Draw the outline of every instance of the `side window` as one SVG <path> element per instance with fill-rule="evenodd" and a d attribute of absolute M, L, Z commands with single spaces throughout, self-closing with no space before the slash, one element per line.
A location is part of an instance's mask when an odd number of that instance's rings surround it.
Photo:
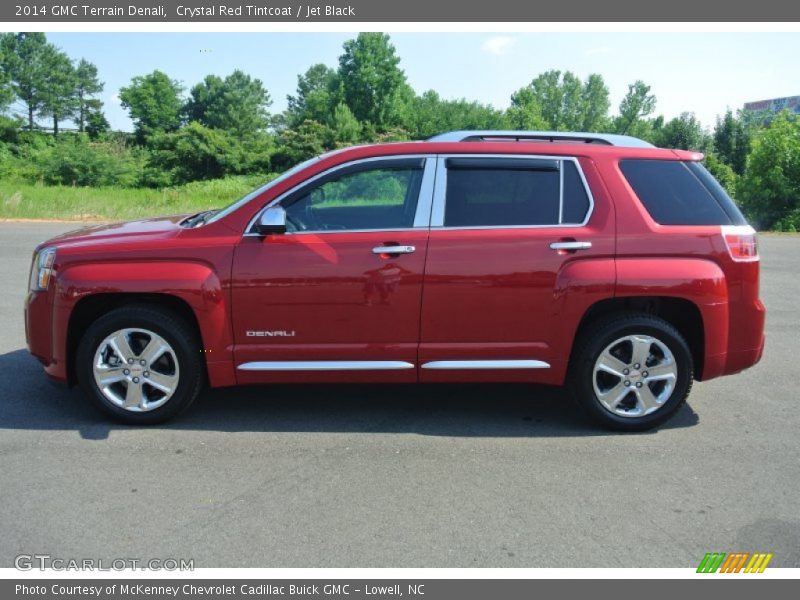
<path fill-rule="evenodd" d="M 407 166 L 408 160 L 396 167 L 390 165 L 347 172 L 327 178 L 320 184 L 304 190 L 298 197 L 291 198 L 283 205 L 287 214 L 287 226 L 289 231 L 373 230 L 411 228 L 413 225 L 423 171 L 421 159 L 416 166 Z"/>
<path fill-rule="evenodd" d="M 577 168 L 571 160 L 539 159 L 452 158 L 447 160 L 447 182 L 445 200 L 444 227 L 519 226 L 578 224 L 584 221 L 590 206 L 590 201 Z"/>
<path fill-rule="evenodd" d="M 721 187 L 709 187 L 714 180 L 700 165 L 688 164 L 679 161 L 631 159 L 619 161 L 620 169 L 653 220 L 662 225 L 717 225 L 740 224 L 745 222 L 732 200 L 724 192 Z"/>
<path fill-rule="evenodd" d="M 563 183 L 564 187 L 563 196 L 562 224 L 581 224 L 585 219 L 590 207 L 590 201 L 583 181 L 574 162 L 570 161 L 563 161 Z"/>

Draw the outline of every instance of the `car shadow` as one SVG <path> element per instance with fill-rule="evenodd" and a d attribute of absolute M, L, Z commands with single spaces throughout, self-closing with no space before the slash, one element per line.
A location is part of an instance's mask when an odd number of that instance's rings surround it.
<path fill-rule="evenodd" d="M 158 429 L 239 432 L 413 433 L 430 436 L 465 437 L 573 437 L 619 435 L 595 426 L 561 388 L 527 384 L 426 384 L 420 385 L 308 384 L 253 386 L 207 390 L 186 413 L 167 423 L 148 427 Z M 86 401 L 79 390 L 49 382 L 37 361 L 23 349 L 0 355 L 0 429 L 31 430 L 76 430 L 84 439 L 103 440 L 114 430 L 135 429 L 109 420 Z M 687 404 L 661 430 L 694 426 L 699 421 L 696 413 Z"/>

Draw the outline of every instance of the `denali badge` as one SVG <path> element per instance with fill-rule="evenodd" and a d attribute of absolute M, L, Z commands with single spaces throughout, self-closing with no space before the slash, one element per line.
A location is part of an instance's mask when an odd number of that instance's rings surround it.
<path fill-rule="evenodd" d="M 246 331 L 246 337 L 295 337 L 295 331 L 275 330 L 277 331 Z"/>

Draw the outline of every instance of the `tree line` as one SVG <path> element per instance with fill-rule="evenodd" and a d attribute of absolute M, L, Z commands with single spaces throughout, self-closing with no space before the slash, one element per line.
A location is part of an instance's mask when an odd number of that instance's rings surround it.
<path fill-rule="evenodd" d="M 136 77 L 119 91 L 119 98 L 135 126 L 132 135 L 110 131 L 97 95 L 104 90 L 95 66 L 83 59 L 72 60 L 38 33 L 11 33 L 0 36 L 0 107 L 6 115 L 0 123 L 0 174 L 40 179 L 49 183 L 161 187 L 234 175 L 278 172 L 324 151 L 357 143 L 422 139 L 444 131 L 459 129 L 512 129 L 603 132 L 633 135 L 663 147 L 690 149 L 706 153 L 706 165 L 760 227 L 800 228 L 800 122 L 788 113 L 774 118 L 729 110 L 707 131 L 690 111 L 669 120 L 656 114 L 657 99 L 645 81 L 631 82 L 620 104 L 612 111 L 609 89 L 600 73 L 582 79 L 570 71 L 550 70 L 540 74 L 512 94 L 507 110 L 464 99 L 443 99 L 434 89 L 418 94 L 409 84 L 388 34 L 363 33 L 345 42 L 336 68 L 317 63 L 297 77 L 297 88 L 284 112 L 271 113 L 272 97 L 262 81 L 237 69 L 224 77 L 212 73 L 188 89 L 181 82 L 158 70 Z M 52 135 L 36 134 L 38 118 L 52 122 Z M 65 121 L 76 123 L 78 135 L 58 134 Z M 15 117 L 12 106 L 21 109 Z"/>

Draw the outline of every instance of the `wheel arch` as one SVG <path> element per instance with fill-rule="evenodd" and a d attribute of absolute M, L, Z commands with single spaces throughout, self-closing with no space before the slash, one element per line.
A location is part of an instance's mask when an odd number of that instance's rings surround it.
<path fill-rule="evenodd" d="M 78 345 L 89 325 L 97 319 L 110 311 L 126 306 L 144 306 L 165 309 L 178 316 L 188 324 L 197 335 L 199 344 L 203 348 L 203 334 L 195 312 L 186 300 L 177 296 L 165 293 L 99 293 L 84 296 L 75 304 L 70 314 L 67 329 L 66 349 L 67 367 L 67 380 L 70 386 L 77 382 L 75 363 Z"/>
<path fill-rule="evenodd" d="M 80 339 L 81 327 L 104 312 L 133 302 L 165 307 L 182 316 L 196 329 L 205 361 L 209 384 L 213 387 L 235 384 L 235 374 L 233 370 L 233 336 L 230 315 L 230 293 L 211 264 L 202 261 L 176 260 L 140 260 L 136 261 L 100 261 L 69 264 L 58 274 L 54 291 L 53 354 L 66 380 L 71 383 L 75 381 L 74 362 L 76 338 Z"/>
<path fill-rule="evenodd" d="M 691 352 L 694 365 L 695 378 L 699 380 L 703 379 L 703 370 L 705 365 L 706 347 L 705 331 L 703 315 L 699 306 L 686 298 L 670 296 L 624 296 L 605 299 L 595 302 L 584 312 L 577 329 L 570 356 L 570 364 L 578 347 L 577 343 L 589 328 L 600 319 L 631 313 L 641 313 L 659 317 L 676 328 L 686 341 Z"/>

